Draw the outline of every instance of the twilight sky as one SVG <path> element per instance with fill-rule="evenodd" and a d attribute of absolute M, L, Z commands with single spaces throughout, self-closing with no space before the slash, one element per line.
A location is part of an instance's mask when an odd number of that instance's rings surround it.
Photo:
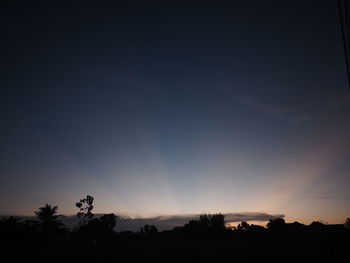
<path fill-rule="evenodd" d="M 59 206 L 59 213 L 76 214 L 75 202 L 88 193 L 95 197 L 95 212 L 110 212 L 131 216 L 148 216 L 238 212 L 284 214 L 287 221 L 297 220 L 304 223 L 319 219 L 331 223 L 342 223 L 350 214 L 350 94 L 347 84 L 345 65 L 336 1 L 330 0 L 240 1 L 117 1 L 113 4 L 101 1 L 57 1 L 27 2 L 8 1 L 1 4 L 0 83 L 1 88 L 0 173 L 0 214 L 33 215 L 33 211 L 47 202 Z"/>

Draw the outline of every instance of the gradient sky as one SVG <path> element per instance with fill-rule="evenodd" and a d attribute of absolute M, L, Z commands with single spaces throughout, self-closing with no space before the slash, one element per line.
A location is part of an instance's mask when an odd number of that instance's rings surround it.
<path fill-rule="evenodd" d="M 1 89 L 0 214 L 33 215 L 33 211 L 47 202 L 59 206 L 59 213 L 76 214 L 75 202 L 87 194 L 95 196 L 95 212 L 110 212 L 132 216 L 149 216 L 206 213 L 257 212 L 285 215 L 286 220 L 308 223 L 314 220 L 322 220 L 329 223 L 342 223 L 350 214 L 350 93 L 347 84 L 345 65 L 336 1 L 291 1 L 241 1 L 158 1 L 117 1 L 113 4 L 101 1 L 65 1 L 22 2 L 10 1 L 1 3 L 0 83 Z"/>

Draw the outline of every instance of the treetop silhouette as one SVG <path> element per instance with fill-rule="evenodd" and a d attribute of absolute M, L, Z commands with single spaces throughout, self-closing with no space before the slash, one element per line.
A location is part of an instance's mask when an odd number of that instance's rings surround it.
<path fill-rule="evenodd" d="M 40 207 L 38 211 L 35 211 L 36 216 L 38 217 L 40 226 L 43 231 L 50 231 L 55 230 L 64 225 L 63 224 L 58 218 L 61 216 L 56 214 L 58 213 L 57 212 L 58 206 L 53 206 L 48 204 L 44 205 L 46 206 Z"/>
<path fill-rule="evenodd" d="M 87 195 L 86 198 L 80 199 L 80 201 L 75 204 L 79 209 L 79 211 L 76 216 L 82 220 L 79 222 L 85 221 L 84 218 L 88 220 L 90 220 L 94 215 L 92 212 L 92 211 L 94 207 L 93 205 L 94 197 Z"/>

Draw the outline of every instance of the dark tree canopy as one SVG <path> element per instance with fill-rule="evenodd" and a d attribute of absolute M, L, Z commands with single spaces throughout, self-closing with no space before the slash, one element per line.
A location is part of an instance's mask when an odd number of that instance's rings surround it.
<path fill-rule="evenodd" d="M 94 197 L 87 195 L 86 198 L 80 199 L 80 201 L 75 204 L 79 211 L 77 214 L 78 218 L 80 218 L 80 223 L 87 223 L 84 221 L 92 219 L 94 215 L 92 212 L 92 211 L 94 207 L 93 205 Z"/>
<path fill-rule="evenodd" d="M 267 227 L 269 230 L 276 231 L 282 231 L 286 228 L 286 224 L 284 219 L 282 218 L 278 218 L 274 219 L 270 219 L 268 223 L 267 222 Z"/>
<path fill-rule="evenodd" d="M 38 217 L 40 226 L 43 231 L 47 231 L 54 230 L 62 226 L 62 222 L 58 219 L 60 217 L 57 213 L 58 206 L 53 206 L 48 204 L 44 205 L 46 206 L 40 207 L 38 211 L 35 211 L 36 216 Z"/>
<path fill-rule="evenodd" d="M 245 231 L 249 230 L 250 226 L 247 222 L 243 220 L 239 225 L 238 223 L 237 230 L 239 230 Z"/>

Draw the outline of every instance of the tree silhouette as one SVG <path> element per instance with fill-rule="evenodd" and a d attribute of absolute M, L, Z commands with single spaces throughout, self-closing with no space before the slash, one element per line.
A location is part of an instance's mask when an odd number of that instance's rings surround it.
<path fill-rule="evenodd" d="M 347 218 L 345 222 L 345 227 L 349 229 L 350 229 L 350 218 Z"/>
<path fill-rule="evenodd" d="M 240 224 L 238 224 L 237 229 L 238 230 L 245 231 L 249 230 L 250 226 L 245 220 L 242 220 Z"/>
<path fill-rule="evenodd" d="M 192 220 L 190 221 L 184 226 L 187 232 L 191 235 L 199 235 L 211 232 L 220 232 L 226 229 L 225 225 L 224 216 L 225 215 L 219 214 L 212 215 L 210 214 L 203 214 L 199 216 L 199 220 Z"/>
<path fill-rule="evenodd" d="M 100 217 L 99 219 L 99 223 L 104 232 L 109 232 L 113 231 L 114 227 L 115 227 L 116 223 L 117 216 L 112 213 L 110 214 L 106 214 Z"/>
<path fill-rule="evenodd" d="M 150 225 L 146 224 L 145 226 L 140 229 L 140 233 L 143 235 L 149 236 L 153 236 L 154 234 L 158 232 L 158 230 L 154 225 Z"/>
<path fill-rule="evenodd" d="M 34 211 L 39 220 L 39 222 L 38 226 L 42 236 L 45 240 L 51 240 L 56 238 L 65 231 L 64 227 L 64 225 L 59 219 L 60 215 L 57 215 L 57 212 L 58 206 L 53 206 L 48 204 L 44 205 L 46 206 L 40 207 L 38 211 Z"/>
<path fill-rule="evenodd" d="M 36 216 L 38 217 L 41 228 L 44 231 L 54 230 L 64 225 L 62 223 L 58 218 L 60 217 L 57 213 L 58 206 L 53 206 L 48 204 L 44 205 L 46 206 L 40 207 L 38 211 L 35 211 Z"/>
<path fill-rule="evenodd" d="M 86 241 L 84 242 L 101 243 L 106 243 L 110 242 L 113 238 L 115 234 L 114 230 L 113 230 L 116 224 L 116 220 L 117 216 L 116 216 L 112 213 L 110 214 L 106 214 L 98 218 L 94 218 L 89 220 L 89 221 L 84 224 L 81 224 L 77 230 L 78 235 Z"/>
<path fill-rule="evenodd" d="M 22 231 L 23 225 L 24 224 L 20 222 L 20 218 L 12 216 L 6 218 L 2 218 L 2 220 L 0 220 L 0 231 L 1 235 L 0 236 L 0 240 L 3 242 L 12 242 L 17 240 Z"/>
<path fill-rule="evenodd" d="M 76 207 L 80 208 L 79 209 L 79 213 L 78 211 L 77 215 L 80 220 L 80 224 L 86 223 L 86 221 L 91 220 L 94 215 L 92 212 L 92 211 L 94 207 L 93 205 L 94 197 L 87 195 L 86 198 L 80 199 L 80 201 L 78 202 L 76 202 Z"/>
<path fill-rule="evenodd" d="M 275 219 L 270 219 L 268 223 L 267 222 L 267 227 L 269 230 L 279 232 L 285 230 L 286 226 L 285 220 L 282 218 L 277 218 Z"/>
<path fill-rule="evenodd" d="M 225 225 L 224 214 L 223 216 L 220 212 L 219 214 L 211 215 L 210 218 L 210 228 L 214 231 L 221 231 L 225 229 Z"/>
<path fill-rule="evenodd" d="M 325 224 L 319 221 L 313 221 L 309 226 L 311 229 L 316 230 L 323 230 L 325 226 Z"/>
<path fill-rule="evenodd" d="M 199 224 L 204 227 L 208 227 L 208 228 L 210 227 L 211 219 L 211 215 L 207 214 L 202 214 L 201 216 L 200 214 L 199 220 Z"/>
<path fill-rule="evenodd" d="M 20 218 L 19 218 L 15 216 L 10 216 L 8 217 L 4 217 L 0 222 L 2 227 L 7 228 L 16 228 L 22 225 L 20 222 Z"/>

